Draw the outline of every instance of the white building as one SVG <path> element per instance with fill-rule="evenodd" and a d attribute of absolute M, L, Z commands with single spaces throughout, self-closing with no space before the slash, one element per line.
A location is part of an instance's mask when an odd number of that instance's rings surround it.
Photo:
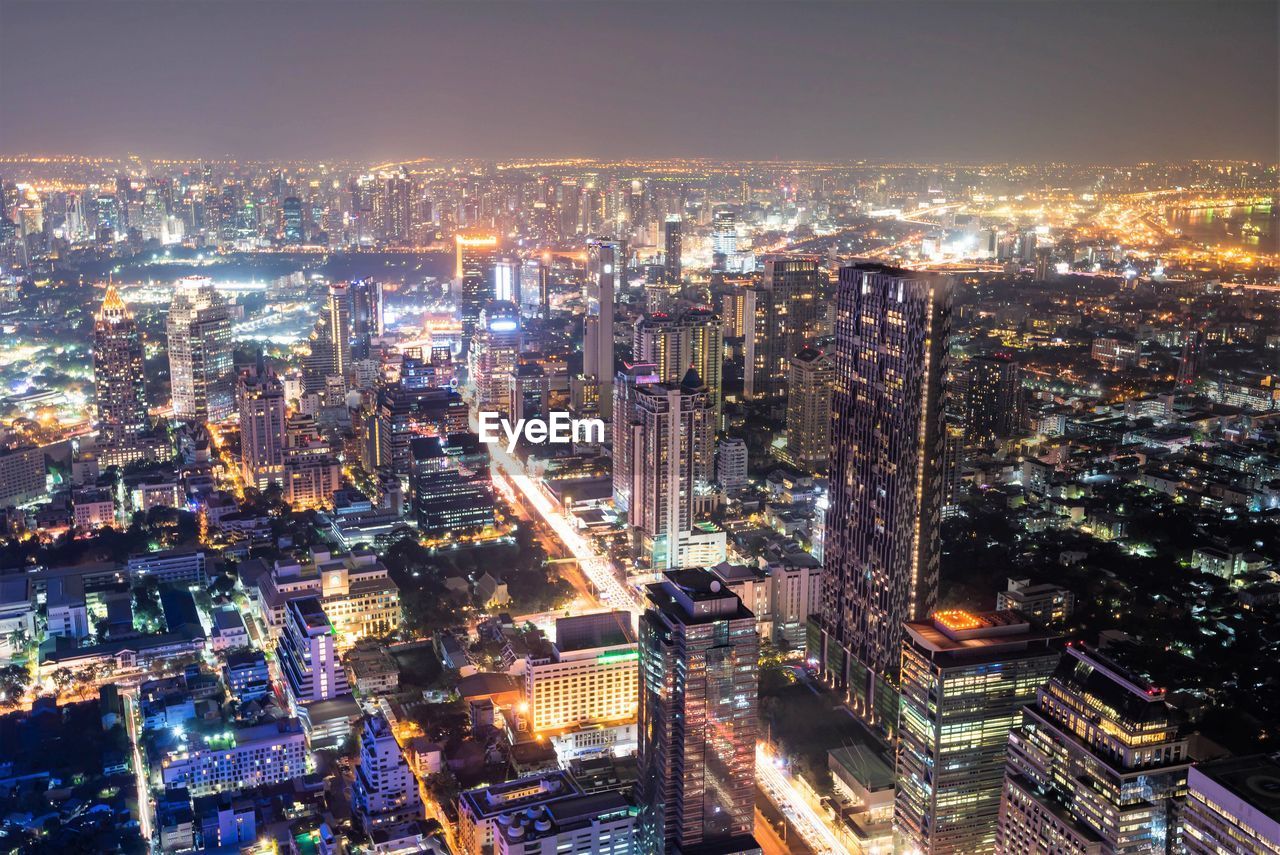
<path fill-rule="evenodd" d="M 172 753 L 160 762 L 160 776 L 166 790 L 186 786 L 192 798 L 225 791 L 246 789 L 293 779 L 308 773 L 306 739 L 298 719 L 291 718 L 211 736 L 193 736 L 199 747 L 193 746 L 184 751 Z"/>
<path fill-rule="evenodd" d="M 352 793 L 352 808 L 368 835 L 376 829 L 385 828 L 423 817 L 424 810 L 418 783 L 385 717 L 379 713 L 367 718 L 361 738 L 359 764 L 355 769 Z"/>
<path fill-rule="evenodd" d="M 748 456 L 747 447 L 743 438 L 731 437 L 719 441 L 717 448 L 716 469 L 716 480 L 723 489 L 731 490 L 746 486 L 748 478 Z"/>

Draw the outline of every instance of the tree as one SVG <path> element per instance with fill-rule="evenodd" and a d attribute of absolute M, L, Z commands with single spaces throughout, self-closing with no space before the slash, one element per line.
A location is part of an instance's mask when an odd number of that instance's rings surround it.
<path fill-rule="evenodd" d="M 31 681 L 30 671 L 22 665 L 10 665 L 0 667 L 0 706 L 10 707 L 17 704 L 26 691 Z"/>

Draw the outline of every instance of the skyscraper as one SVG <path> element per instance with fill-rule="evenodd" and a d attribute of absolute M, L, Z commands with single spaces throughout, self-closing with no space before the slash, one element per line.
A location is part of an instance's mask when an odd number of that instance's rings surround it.
<path fill-rule="evenodd" d="M 481 313 L 468 356 L 468 368 L 470 381 L 474 389 L 477 411 L 500 412 L 509 416 L 511 376 L 515 373 L 519 359 L 521 336 L 519 311 L 515 304 L 508 302 L 492 301 L 485 306 Z"/>
<path fill-rule="evenodd" d="M 345 283 L 334 283 L 329 286 L 326 298 L 310 338 L 311 354 L 304 360 L 303 385 L 308 392 L 324 391 L 328 384 L 328 378 L 338 378 L 345 386 L 351 367 L 352 354 L 351 341 L 351 322 L 352 310 L 351 287 Z"/>
<path fill-rule="evenodd" d="M 114 286 L 109 284 L 101 308 L 95 317 L 93 350 L 95 389 L 98 415 L 97 422 L 101 438 L 107 445 L 117 445 L 146 431 L 149 425 L 145 396 L 145 378 L 143 349 L 137 324 Z"/>
<path fill-rule="evenodd" d="M 627 363 L 616 373 L 613 391 L 612 456 L 613 497 L 617 510 L 625 512 L 630 510 L 632 495 L 638 491 L 635 482 L 636 472 L 633 459 L 641 441 L 642 422 L 636 408 L 639 387 L 660 383 L 656 365 L 649 363 Z"/>
<path fill-rule="evenodd" d="M 759 642 L 754 614 L 707 569 L 668 571 L 661 582 L 647 587 L 648 605 L 640 620 L 639 776 L 635 790 L 642 809 L 643 852 L 694 853 L 705 850 L 723 854 L 760 851 L 752 835 L 756 741 L 758 733 L 758 666 Z"/>
<path fill-rule="evenodd" d="M 727 209 L 721 209 L 714 212 L 712 231 L 712 244 L 713 254 L 724 256 L 726 260 L 731 258 L 737 251 L 737 217 L 734 211 Z"/>
<path fill-rule="evenodd" d="M 829 462 L 830 448 L 831 407 L 835 377 L 833 364 L 830 354 L 815 347 L 805 347 L 792 357 L 790 363 L 787 402 L 786 433 L 787 437 L 786 458 L 792 465 L 819 476 L 825 476 Z"/>
<path fill-rule="evenodd" d="M 285 624 L 278 643 L 278 660 L 291 703 L 297 708 L 332 699 L 350 693 L 347 676 L 336 647 L 335 629 L 325 612 L 320 598 L 315 596 L 303 596 L 287 601 L 285 605 Z"/>
<path fill-rule="evenodd" d="M 665 276 L 668 283 L 675 284 L 681 282 L 682 272 L 682 264 L 681 260 L 683 251 L 682 222 L 680 215 L 669 215 L 664 223 L 665 271 Z"/>
<path fill-rule="evenodd" d="M 896 748 L 895 826 L 904 850 L 929 855 L 976 855 L 994 850 L 1009 731 L 1017 722 L 1022 707 L 1031 702 L 1057 666 L 1060 656 L 1051 634 L 1035 629 L 1016 612 L 971 613 L 952 610 L 935 613 L 929 621 L 908 623 L 902 649 L 900 726 Z"/>
<path fill-rule="evenodd" d="M 633 332 L 633 356 L 638 361 L 656 365 L 661 382 L 678 382 L 690 368 L 695 369 L 710 393 L 717 426 L 722 405 L 723 340 L 721 319 L 708 308 L 697 307 L 686 309 L 678 314 L 649 313 L 636 320 Z"/>
<path fill-rule="evenodd" d="M 1195 765 L 1189 769 L 1187 804 L 1182 816 L 1183 828 L 1182 840 L 1189 855 L 1217 855 L 1224 852 L 1241 853 L 1245 855 L 1272 855 L 1280 851 L 1280 760 L 1277 756 L 1255 755 L 1242 757 L 1230 757 Z"/>
<path fill-rule="evenodd" d="M 494 267 L 499 249 L 496 235 L 468 234 L 458 233 L 455 238 L 456 248 L 456 267 L 453 294 L 462 325 L 463 351 L 468 350 L 483 306 L 495 298 L 494 287 Z"/>
<path fill-rule="evenodd" d="M 284 456 L 286 441 L 286 406 L 283 385 L 274 374 L 260 368 L 241 372 L 237 384 L 237 400 L 239 413 L 241 473 L 244 484 L 263 490 L 272 482 L 282 483 Z"/>
<path fill-rule="evenodd" d="M 1016 431 L 1020 376 L 1018 363 L 1005 354 L 975 356 L 962 367 L 965 377 L 962 404 L 966 442 L 987 443 L 1012 436 Z"/>
<path fill-rule="evenodd" d="M 642 550 L 655 570 L 713 563 L 701 560 L 706 534 L 694 530 L 696 496 L 709 491 L 713 475 L 714 447 L 713 413 L 709 393 L 696 372 L 690 368 L 680 383 L 635 385 L 636 443 L 630 453 L 633 487 L 629 506 L 630 522 L 640 535 Z M 723 545 L 724 532 L 718 532 Z"/>
<path fill-rule="evenodd" d="M 364 278 L 350 282 L 349 289 L 351 304 L 351 350 L 353 359 L 368 359 L 371 354 L 372 340 L 384 335 L 383 294 L 382 283 L 378 280 Z"/>
<path fill-rule="evenodd" d="M 827 333 L 827 297 L 830 289 L 827 274 L 820 266 L 817 257 L 778 257 L 767 258 L 760 285 L 745 289 L 743 313 L 744 363 L 744 395 L 749 398 L 777 397 L 784 393 L 790 359 L 807 344 Z"/>
<path fill-rule="evenodd" d="M 896 722 L 897 701 L 893 688 L 899 665 L 902 623 L 927 617 L 936 602 L 940 553 L 941 469 L 945 431 L 944 397 L 951 318 L 952 281 L 948 278 L 869 264 L 841 268 L 837 307 L 829 505 L 826 519 L 821 662 L 828 681 L 847 691 L 852 710 L 866 721 L 888 732 Z"/>
<path fill-rule="evenodd" d="M 302 202 L 298 197 L 291 196 L 284 199 L 281 206 L 282 215 L 282 231 L 284 244 L 302 244 L 305 238 L 305 221 Z"/>
<path fill-rule="evenodd" d="M 366 718 L 360 741 L 360 763 L 355 767 L 352 791 L 352 809 L 366 833 L 422 818 L 424 809 L 418 782 L 393 733 L 390 724 L 380 711 Z"/>
<path fill-rule="evenodd" d="M 625 252 L 624 243 L 610 238 L 588 238 L 587 278 L 584 293 L 587 310 L 584 320 L 583 373 L 586 382 L 594 385 L 597 391 L 596 398 L 601 418 L 612 419 L 612 394 L 611 385 L 614 369 L 614 324 L 615 296 Z"/>
<path fill-rule="evenodd" d="M 996 850 L 1003 855 L 1048 855 L 1065 852 L 1116 855 L 1123 853 L 1171 853 L 1180 851 L 1177 817 L 1186 791 L 1188 772 L 1188 741 L 1182 737 L 1164 691 L 1127 672 L 1099 654 L 1077 645 L 1069 645 L 1050 681 L 1038 690 L 1036 704 L 1023 708 L 1020 723 L 1010 732 L 1005 782 L 1000 808 Z"/>
<path fill-rule="evenodd" d="M 179 420 L 216 422 L 228 417 L 234 412 L 232 334 L 230 318 L 226 302 L 214 289 L 212 281 L 206 278 L 190 277 L 179 281 L 175 286 L 166 324 L 174 416 Z"/>

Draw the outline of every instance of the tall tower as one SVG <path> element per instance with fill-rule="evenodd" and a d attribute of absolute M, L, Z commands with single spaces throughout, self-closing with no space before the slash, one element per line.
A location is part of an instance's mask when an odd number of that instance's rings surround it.
<path fill-rule="evenodd" d="M 623 243 L 611 238 L 588 238 L 587 280 L 584 293 L 587 310 L 584 325 L 583 374 L 587 381 L 594 384 L 598 391 L 598 406 L 601 417 L 607 420 L 612 418 L 611 384 L 614 370 L 614 325 L 615 295 L 625 251 Z"/>
<path fill-rule="evenodd" d="M 695 370 L 689 369 L 680 384 L 636 385 L 637 443 L 631 454 L 634 486 L 630 504 L 630 521 L 641 537 L 651 568 L 660 569 L 690 566 L 689 550 L 693 532 L 695 494 L 707 490 L 713 476 L 713 413 L 709 393 Z"/>
<path fill-rule="evenodd" d="M 351 286 L 344 283 L 334 283 L 329 286 L 327 297 L 310 338 L 311 353 L 304 363 L 304 387 L 308 392 L 325 390 L 329 377 L 341 378 L 344 384 L 351 369 L 352 352 L 351 341 L 351 319 L 352 309 Z"/>
<path fill-rule="evenodd" d="M 179 281 L 175 286 L 166 325 L 167 331 L 174 416 L 179 420 L 216 422 L 229 417 L 234 411 L 232 337 L 231 322 L 226 302 L 214 289 L 212 281 L 206 278 L 191 277 Z"/>
<path fill-rule="evenodd" d="M 350 282 L 352 359 L 366 359 L 370 357 L 372 340 L 384 335 L 383 294 L 381 281 L 365 278 Z"/>
<path fill-rule="evenodd" d="M 827 333 L 827 297 L 830 289 L 827 273 L 820 267 L 818 257 L 771 257 L 765 260 L 765 269 L 760 285 L 746 290 L 743 312 L 744 360 L 744 395 L 749 398 L 777 397 L 784 394 L 790 359 L 807 344 Z"/>
<path fill-rule="evenodd" d="M 1178 818 L 1188 782 L 1188 747 L 1162 689 L 1153 686 L 1092 651 L 1070 644 L 1049 683 L 1037 689 L 1037 703 L 1022 708 L 1020 723 L 1010 731 L 1004 786 L 999 812 L 996 852 L 1006 853 L 1092 852 L 1114 855 L 1121 853 L 1178 853 Z"/>
<path fill-rule="evenodd" d="M 1180 386 L 1190 386 L 1195 384 L 1197 376 L 1203 337 L 1202 330 L 1194 324 L 1189 314 L 1184 321 L 1183 330 L 1184 343 L 1179 362 L 1179 366 L 1176 380 Z"/>
<path fill-rule="evenodd" d="M 831 407 L 835 375 L 831 356 L 826 351 L 813 347 L 805 347 L 792 357 L 790 364 L 787 404 L 786 431 L 787 438 L 786 457 L 792 465 L 819 476 L 826 476 L 831 446 L 830 437 Z"/>
<path fill-rule="evenodd" d="M 237 384 L 237 399 L 239 414 L 242 477 L 245 484 L 260 489 L 266 488 L 272 481 L 283 483 L 282 479 L 286 437 L 286 406 L 283 386 L 275 375 L 264 370 L 258 369 L 241 372 Z"/>
<path fill-rule="evenodd" d="M 519 359 L 521 336 L 519 310 L 512 302 L 494 301 L 486 305 L 481 313 L 471 349 L 468 355 L 468 374 L 475 393 L 476 410 L 499 412 L 509 415 L 511 378 L 516 370 Z"/>
<path fill-rule="evenodd" d="M 636 408 L 639 387 L 657 384 L 660 380 L 656 365 L 649 363 L 629 363 L 617 372 L 613 390 L 612 457 L 613 496 L 616 508 L 620 511 L 629 511 L 633 494 L 639 492 L 635 482 L 637 471 L 635 467 L 635 453 L 640 444 L 642 423 Z"/>
<path fill-rule="evenodd" d="M 494 299 L 494 267 L 499 249 L 497 236 L 485 234 L 459 234 L 455 236 L 456 250 L 456 267 L 453 294 L 462 325 L 463 350 L 469 349 L 470 340 L 476 328 L 480 313 L 485 304 Z"/>
<path fill-rule="evenodd" d="M 707 308 L 690 308 L 675 316 L 665 313 L 650 313 L 636 320 L 633 332 L 633 354 L 636 360 L 657 365 L 661 382 L 678 382 L 690 368 L 694 368 L 706 385 L 711 396 L 717 426 L 722 405 L 723 337 L 721 319 Z"/>
<path fill-rule="evenodd" d="M 968 442 L 987 443 L 1010 437 L 1016 432 L 1020 376 L 1018 363 L 1005 354 L 975 356 L 964 365 L 965 380 L 963 402 L 965 438 Z"/>
<path fill-rule="evenodd" d="M 935 613 L 929 621 L 907 624 L 902 653 L 900 730 L 896 746 L 895 827 L 904 851 L 938 855 L 992 853 L 994 849 L 1009 730 L 1017 723 L 1022 707 L 1034 700 L 1039 687 L 1049 679 L 1061 658 L 1052 634 L 1033 628 L 1022 615 L 1009 611 L 977 614 L 951 609 Z"/>
<path fill-rule="evenodd" d="M 109 284 L 94 325 L 94 375 L 100 437 L 107 445 L 117 445 L 146 431 L 149 425 L 145 396 L 145 379 L 143 349 L 137 324 L 114 286 Z"/>
<path fill-rule="evenodd" d="M 380 711 L 366 718 L 360 741 L 360 763 L 355 769 L 352 790 L 352 808 L 367 835 L 377 829 L 423 818 L 423 803 L 416 778 L 396 739 L 386 718 Z"/>
<path fill-rule="evenodd" d="M 683 250 L 682 227 L 682 221 L 680 215 L 669 215 L 664 223 L 665 269 L 665 276 L 668 283 L 677 285 L 681 280 L 682 274 L 681 259 Z"/>
<path fill-rule="evenodd" d="M 752 835 L 756 743 L 758 732 L 758 639 L 755 615 L 708 570 L 700 568 L 667 572 L 660 583 L 648 586 L 648 606 L 640 621 L 639 777 L 635 788 L 642 812 L 642 852 L 692 852 L 741 853 L 760 851 Z"/>
<path fill-rule="evenodd" d="M 941 473 L 945 436 L 944 396 L 951 322 L 952 280 L 868 263 L 841 268 L 837 306 L 829 502 L 825 530 L 821 660 L 827 680 L 847 691 L 852 710 L 868 723 L 890 732 L 897 721 L 896 683 L 904 622 L 926 618 L 936 602 L 940 554 Z"/>

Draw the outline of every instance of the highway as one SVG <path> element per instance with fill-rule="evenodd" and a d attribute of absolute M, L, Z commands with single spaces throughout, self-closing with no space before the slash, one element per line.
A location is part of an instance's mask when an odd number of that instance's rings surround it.
<path fill-rule="evenodd" d="M 150 852 L 152 846 L 152 810 L 146 772 L 140 747 L 140 736 L 136 719 L 137 713 L 134 697 L 138 688 L 134 686 L 121 691 L 126 729 L 131 743 L 133 770 L 137 784 L 138 814 L 141 835 Z"/>
<path fill-rule="evenodd" d="M 775 763 L 775 759 L 765 744 L 757 743 L 756 758 L 756 774 L 761 788 L 770 798 L 808 845 L 817 853 L 824 855 L 838 855 L 851 851 L 840 842 L 821 815 L 811 806 L 786 773 Z"/>

